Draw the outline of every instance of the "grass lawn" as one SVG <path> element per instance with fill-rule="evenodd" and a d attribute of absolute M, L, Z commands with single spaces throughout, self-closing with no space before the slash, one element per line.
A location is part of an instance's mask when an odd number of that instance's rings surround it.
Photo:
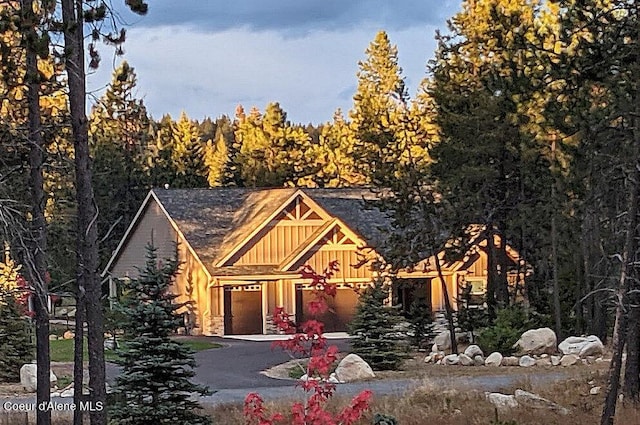
<path fill-rule="evenodd" d="M 68 340 L 54 340 L 50 341 L 51 362 L 73 362 L 74 343 L 74 339 Z M 222 345 L 204 340 L 198 339 L 191 340 L 187 339 L 181 339 L 180 342 L 192 348 L 195 352 L 222 347 Z M 110 350 L 105 350 L 105 357 L 107 361 L 113 361 L 117 359 L 117 353 Z M 88 358 L 87 343 L 85 339 L 84 344 L 84 356 L 85 362 Z"/>

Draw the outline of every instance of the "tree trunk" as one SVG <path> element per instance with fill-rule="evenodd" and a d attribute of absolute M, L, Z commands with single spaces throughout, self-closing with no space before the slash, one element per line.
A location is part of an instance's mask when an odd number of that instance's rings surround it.
<path fill-rule="evenodd" d="M 635 118 L 633 132 L 636 158 L 635 168 L 631 178 L 631 184 L 634 185 L 635 195 L 631 200 L 634 204 L 629 212 L 629 230 L 634 234 L 630 235 L 629 257 L 625 265 L 628 269 L 629 292 L 628 313 L 627 358 L 625 364 L 623 391 L 625 401 L 630 401 L 637 406 L 640 401 L 640 287 L 639 276 L 637 272 L 640 268 L 640 258 L 638 258 L 638 241 L 640 234 L 638 227 L 638 204 L 640 197 L 640 119 Z"/>
<path fill-rule="evenodd" d="M 487 277 L 486 300 L 488 317 L 491 324 L 496 319 L 496 291 L 497 279 L 496 272 L 495 251 L 493 225 L 493 223 L 487 224 L 485 229 L 487 240 Z"/>
<path fill-rule="evenodd" d="M 555 134 L 553 137 L 551 146 L 552 158 L 551 172 L 553 180 L 551 186 L 551 238 L 552 248 L 551 252 L 553 291 L 553 305 L 555 332 L 558 339 L 562 339 L 562 330 L 561 311 L 558 269 L 558 238 L 557 231 L 556 208 L 556 196 L 555 165 L 556 157 L 556 145 Z"/>
<path fill-rule="evenodd" d="M 26 24 L 33 25 L 26 30 L 25 44 L 26 48 L 26 73 L 28 110 L 30 181 L 31 199 L 31 234 L 29 251 L 26 255 L 27 269 L 30 281 L 35 293 L 35 308 L 37 379 L 36 404 L 48 403 L 50 399 L 50 367 L 48 293 L 46 254 L 47 244 L 45 211 L 46 201 L 43 176 L 44 154 L 45 148 L 42 133 L 42 127 L 40 109 L 40 75 L 37 65 L 37 55 L 34 44 L 37 33 L 35 27 L 37 21 L 32 0 L 22 4 L 22 17 Z M 49 425 L 51 421 L 51 413 L 46 409 L 37 409 L 36 416 L 38 425 Z"/>
<path fill-rule="evenodd" d="M 83 351 L 85 315 L 85 305 L 84 292 L 80 288 L 76 288 L 76 294 L 75 299 L 76 303 L 75 324 L 74 349 L 74 355 L 73 359 L 74 363 L 73 371 L 74 395 L 74 402 L 76 406 L 79 406 L 83 396 L 84 366 L 84 355 Z M 83 412 L 79 409 L 74 409 L 73 425 L 83 425 Z"/>
<path fill-rule="evenodd" d="M 99 403 L 106 406 L 103 318 L 101 299 L 101 287 L 97 273 L 98 261 L 97 212 L 92 185 L 92 175 L 88 141 L 88 121 L 86 115 L 86 81 L 84 67 L 84 45 L 82 0 L 62 0 L 62 9 L 67 72 L 72 133 L 74 141 L 76 180 L 76 193 L 78 206 L 77 275 L 78 292 L 85 294 L 85 303 L 89 364 L 89 385 L 90 399 L 94 404 Z M 106 425 L 106 410 L 90 412 L 91 425 Z"/>
<path fill-rule="evenodd" d="M 440 260 L 436 252 L 435 259 L 436 267 L 441 284 L 442 289 L 444 298 L 445 306 L 445 311 L 447 319 L 449 331 L 451 342 L 452 353 L 458 354 L 457 343 L 455 331 L 455 327 L 453 317 L 453 310 L 450 302 L 448 290 L 442 271 Z"/>
<path fill-rule="evenodd" d="M 636 248 L 636 241 L 638 221 L 638 202 L 640 202 L 640 146 L 637 142 L 634 147 L 634 169 L 627 181 L 629 185 L 626 232 L 624 246 L 621 258 L 620 274 L 616 294 L 616 309 L 614 331 L 612 338 L 612 345 L 613 355 L 610 366 L 607 394 L 601 419 L 601 425 L 613 425 L 620 382 L 620 376 L 623 350 L 625 345 L 625 339 L 627 320 L 625 316 L 625 310 L 630 284 L 631 265 Z M 639 136 L 640 129 L 636 125 L 634 132 Z M 635 124 L 639 124 L 637 119 Z"/>

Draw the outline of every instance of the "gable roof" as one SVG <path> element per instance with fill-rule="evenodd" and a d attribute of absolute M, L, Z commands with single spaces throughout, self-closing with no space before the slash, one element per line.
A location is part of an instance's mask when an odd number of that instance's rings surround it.
<path fill-rule="evenodd" d="M 366 188 L 332 189 L 309 189 L 287 188 L 268 189 L 262 188 L 210 188 L 208 189 L 152 189 L 153 193 L 182 233 L 212 275 L 219 275 L 223 268 L 214 266 L 233 249 L 250 236 L 283 208 L 300 192 L 313 200 L 328 213 L 343 222 L 372 246 L 381 242 L 383 235 L 381 229 L 388 225 L 388 221 L 384 214 L 376 209 L 365 209 L 363 199 L 375 199 L 376 195 Z"/>

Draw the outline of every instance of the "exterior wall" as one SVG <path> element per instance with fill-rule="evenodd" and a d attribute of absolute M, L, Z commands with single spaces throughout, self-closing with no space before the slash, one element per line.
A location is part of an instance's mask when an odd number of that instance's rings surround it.
<path fill-rule="evenodd" d="M 292 271 L 304 265 L 310 265 L 315 271 L 319 272 L 325 269 L 331 261 L 337 260 L 339 265 L 339 271 L 335 274 L 334 279 L 338 281 L 348 280 L 354 280 L 359 281 L 366 280 L 370 280 L 372 276 L 372 272 L 368 263 L 358 268 L 354 267 L 362 261 L 358 248 L 354 245 L 350 246 L 338 246 L 341 248 L 333 248 L 326 245 L 314 249 L 297 263 L 292 269 Z"/>
<path fill-rule="evenodd" d="M 237 265 L 267 265 L 271 264 L 275 265 L 279 264 L 302 244 L 322 225 L 322 221 L 319 220 L 295 222 L 284 220 L 273 220 L 266 228 L 253 238 L 254 243 L 249 243 L 247 250 L 242 250 L 227 263 Z"/>
<path fill-rule="evenodd" d="M 138 274 L 136 267 L 143 267 L 145 263 L 146 247 L 151 241 L 157 249 L 158 258 L 168 258 L 175 257 L 176 253 L 176 248 L 177 234 L 158 204 L 152 198 L 139 218 L 137 225 L 122 248 L 119 256 L 112 265 L 110 272 L 112 276 L 117 278 L 130 277 L 136 277 Z"/>
<path fill-rule="evenodd" d="M 445 309 L 444 292 L 442 289 L 442 284 L 438 276 L 431 279 L 431 291 L 432 309 L 436 311 Z M 448 273 L 444 275 L 450 303 L 453 308 L 457 310 L 457 304 L 455 301 L 457 294 L 456 274 Z"/>
<path fill-rule="evenodd" d="M 177 295 L 176 302 L 178 303 L 193 302 L 192 311 L 195 317 L 193 317 L 195 329 L 193 334 L 197 334 L 205 332 L 208 333 L 211 313 L 209 301 L 208 292 L 209 277 L 201 264 L 193 255 L 185 244 L 181 243 L 178 247 L 179 256 L 181 263 L 172 292 Z M 188 307 L 184 307 L 178 312 L 185 313 L 189 311 Z"/>
<path fill-rule="evenodd" d="M 195 325 L 194 333 L 203 332 L 203 328 L 210 320 L 210 315 L 207 292 L 208 276 L 203 268 L 188 249 L 186 243 L 178 242 L 179 238 L 168 219 L 155 200 L 151 199 L 139 219 L 136 227 L 129 236 L 119 256 L 113 264 L 110 273 L 114 278 L 137 277 L 138 273 L 137 267 L 144 267 L 146 258 L 146 246 L 151 242 L 157 249 L 156 253 L 159 259 L 175 257 L 177 252 L 180 266 L 172 292 L 178 295 L 176 302 L 181 303 L 190 300 L 194 302 L 193 309 Z M 179 312 L 183 313 L 188 310 L 184 306 Z"/>

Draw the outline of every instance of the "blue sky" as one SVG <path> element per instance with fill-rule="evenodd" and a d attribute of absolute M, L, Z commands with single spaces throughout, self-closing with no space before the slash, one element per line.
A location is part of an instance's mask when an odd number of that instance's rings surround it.
<path fill-rule="evenodd" d="M 330 120 L 336 108 L 349 111 L 357 82 L 358 61 L 365 59 L 364 51 L 379 30 L 385 30 L 399 51 L 399 60 L 411 94 L 425 75 L 427 61 L 433 57 L 435 30 L 446 28 L 446 20 L 460 8 L 461 0 L 240 0 L 228 1 L 198 0 L 150 0 L 148 16 L 142 17 L 124 13 L 122 17 L 129 25 L 124 57 L 135 68 L 139 78 L 138 96 L 143 98 L 151 114 L 157 119 L 166 112 L 176 117 L 184 110 L 191 118 L 216 117 L 225 114 L 233 116 L 236 106 L 241 103 L 247 110 L 254 105 L 262 111 L 268 102 L 279 101 L 292 122 L 319 124 Z M 104 48 L 101 69 L 89 77 L 89 89 L 98 95 L 101 87 L 108 83 L 114 64 L 109 49 Z"/>

